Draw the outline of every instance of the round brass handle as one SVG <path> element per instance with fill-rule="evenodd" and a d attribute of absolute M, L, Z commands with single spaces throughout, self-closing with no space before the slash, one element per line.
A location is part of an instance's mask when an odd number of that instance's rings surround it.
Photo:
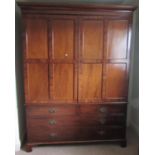
<path fill-rule="evenodd" d="M 106 120 L 107 119 L 101 119 L 98 121 L 102 124 L 105 124 Z"/>
<path fill-rule="evenodd" d="M 51 125 L 55 125 L 56 123 L 56 121 L 54 120 L 49 120 L 49 124 Z"/>
<path fill-rule="evenodd" d="M 55 133 L 51 133 L 49 136 L 49 138 L 54 138 L 58 135 Z"/>
<path fill-rule="evenodd" d="M 49 111 L 49 113 L 55 113 L 56 111 L 56 109 L 54 108 L 50 108 Z"/>
<path fill-rule="evenodd" d="M 102 130 L 97 132 L 99 135 L 104 135 L 105 133 L 106 132 Z"/>
<path fill-rule="evenodd" d="M 99 110 L 100 112 L 105 113 L 107 112 L 107 109 L 105 107 L 101 107 Z"/>

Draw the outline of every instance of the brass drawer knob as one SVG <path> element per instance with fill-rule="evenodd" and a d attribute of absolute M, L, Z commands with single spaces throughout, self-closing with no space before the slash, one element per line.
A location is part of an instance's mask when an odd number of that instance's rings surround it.
<path fill-rule="evenodd" d="M 49 113 L 55 113 L 56 111 L 56 109 L 54 108 L 50 108 L 49 111 Z"/>
<path fill-rule="evenodd" d="M 53 138 L 57 137 L 57 134 L 55 133 L 51 133 L 49 136 L 49 138 Z"/>
<path fill-rule="evenodd" d="M 105 133 L 105 131 L 101 130 L 103 131 L 100 131 L 96 132 L 100 135 L 104 135 Z"/>
<path fill-rule="evenodd" d="M 55 125 L 56 123 L 56 121 L 54 120 L 49 120 L 49 124 L 51 125 Z"/>
<path fill-rule="evenodd" d="M 102 124 L 105 124 L 106 120 L 107 119 L 101 119 L 98 121 Z"/>
<path fill-rule="evenodd" d="M 104 107 L 102 107 L 98 110 L 102 113 L 106 113 L 107 111 L 108 110 Z"/>

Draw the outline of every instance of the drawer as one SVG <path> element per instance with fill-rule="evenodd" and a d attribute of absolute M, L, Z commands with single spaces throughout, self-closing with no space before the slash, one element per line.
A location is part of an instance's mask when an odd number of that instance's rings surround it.
<path fill-rule="evenodd" d="M 43 106 L 28 106 L 26 109 L 27 116 L 34 117 L 45 118 L 53 116 L 71 116 L 87 114 L 88 115 L 96 115 L 105 116 L 105 115 L 117 117 L 115 116 L 125 116 L 126 110 L 126 106 L 127 105 L 123 104 L 118 105 L 120 104 L 114 105 L 116 104 L 110 105 L 95 104 L 91 105 L 82 105 L 79 104 L 75 105 L 61 105 Z"/>
<path fill-rule="evenodd" d="M 76 105 L 54 105 L 50 106 L 28 106 L 26 109 L 27 116 L 34 117 L 44 117 L 44 118 L 46 117 L 57 116 L 70 115 L 74 115 L 78 113 L 78 106 Z"/>
<path fill-rule="evenodd" d="M 125 129 L 122 127 L 103 127 L 105 128 L 97 127 L 86 128 L 82 127 L 62 127 L 60 128 L 47 129 L 41 128 L 36 129 L 38 130 L 33 130 L 29 129 L 28 134 L 28 141 L 31 142 L 37 142 L 62 141 L 80 141 L 85 140 L 83 141 L 100 140 L 106 140 L 119 139 L 123 139 L 125 135 Z"/>
<path fill-rule="evenodd" d="M 103 104 L 94 104 L 92 105 L 81 105 L 79 108 L 79 113 L 81 114 L 85 114 L 89 115 L 90 113 L 90 115 L 95 114 L 103 116 L 107 115 L 112 116 L 125 116 L 126 106 L 126 104 L 110 104 L 112 105 L 105 104 L 107 105 Z"/>
<path fill-rule="evenodd" d="M 121 126 L 125 125 L 125 117 L 119 116 L 116 117 L 112 116 L 104 116 L 102 117 L 98 115 L 84 115 L 85 114 L 78 116 L 79 115 L 69 116 L 62 116 L 64 117 L 58 116 L 54 116 L 50 118 L 27 118 L 27 122 L 28 126 L 29 127 L 35 130 L 42 127 L 47 129 L 47 130 L 52 128 L 55 127 L 60 128 L 58 127 L 66 126 L 70 127 L 79 126 L 85 127 L 92 126 L 102 126 L 109 125 L 116 126 L 121 125 Z"/>

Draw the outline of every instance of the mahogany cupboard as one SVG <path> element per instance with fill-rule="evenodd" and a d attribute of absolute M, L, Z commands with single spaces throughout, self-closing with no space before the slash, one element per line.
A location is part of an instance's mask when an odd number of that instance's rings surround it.
<path fill-rule="evenodd" d="M 27 135 L 26 136 L 26 150 L 31 151 L 33 146 L 44 144 L 58 144 L 96 142 L 119 142 L 122 146 L 126 146 L 126 115 L 128 99 L 128 89 L 130 57 L 130 45 L 132 21 L 132 17 L 135 7 L 131 6 L 105 5 L 67 5 L 28 3 L 18 3 L 22 11 L 23 27 L 23 48 L 24 70 L 25 103 Z"/>

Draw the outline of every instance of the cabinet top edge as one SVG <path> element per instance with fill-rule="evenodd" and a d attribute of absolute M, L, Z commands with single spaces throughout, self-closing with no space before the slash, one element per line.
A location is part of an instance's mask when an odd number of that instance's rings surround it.
<path fill-rule="evenodd" d="M 109 10 L 127 11 L 133 11 L 137 9 L 137 6 L 133 5 L 119 5 L 101 4 L 103 3 L 99 4 L 93 3 L 89 4 L 91 3 L 86 4 L 86 3 L 81 4 L 77 3 L 76 5 L 76 3 L 72 4 L 62 3 L 42 3 L 26 2 L 16 2 L 19 7 L 23 10 L 27 10 L 36 9 L 40 10 L 41 8 L 41 10 L 48 9 L 59 9 L 63 10 L 68 9 L 76 9 L 80 11 L 80 9 L 100 11 Z"/>

